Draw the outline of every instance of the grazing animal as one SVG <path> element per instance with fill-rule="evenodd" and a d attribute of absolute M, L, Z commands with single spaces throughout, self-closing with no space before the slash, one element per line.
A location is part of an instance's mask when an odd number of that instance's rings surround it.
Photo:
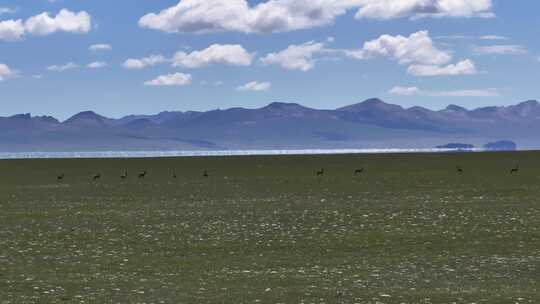
<path fill-rule="evenodd" d="M 99 173 L 97 174 L 93 177 L 94 182 L 95 181 L 101 179 L 101 173 Z"/>
<path fill-rule="evenodd" d="M 62 181 L 65 177 L 65 174 L 60 174 L 62 175 L 57 176 L 57 182 L 58 182 Z"/>
<path fill-rule="evenodd" d="M 461 174 L 465 172 L 464 171 L 460 166 L 456 166 L 456 168 L 457 172 Z"/>
<path fill-rule="evenodd" d="M 320 170 L 318 171 L 317 171 L 316 175 L 318 176 L 316 177 L 320 177 L 323 176 L 325 172 L 324 168 Z"/>
<path fill-rule="evenodd" d="M 515 168 L 511 169 L 510 173 L 512 174 L 516 174 L 519 173 L 520 168 L 519 165 L 515 165 L 517 166 Z"/>
<path fill-rule="evenodd" d="M 147 174 L 147 170 L 144 170 L 143 172 L 138 175 L 139 180 L 140 179 L 144 179 L 145 178 Z"/>
<path fill-rule="evenodd" d="M 354 175 L 359 175 L 363 173 L 364 172 L 364 168 L 360 168 L 362 169 L 357 169 L 355 170 Z"/>
<path fill-rule="evenodd" d="M 177 175 L 174 171 L 172 175 L 173 179 L 177 179 Z"/>
<path fill-rule="evenodd" d="M 209 174 L 207 170 L 204 170 L 203 177 L 208 178 L 209 176 Z"/>
<path fill-rule="evenodd" d="M 128 172 L 126 171 L 120 176 L 122 180 L 127 179 L 128 175 Z"/>

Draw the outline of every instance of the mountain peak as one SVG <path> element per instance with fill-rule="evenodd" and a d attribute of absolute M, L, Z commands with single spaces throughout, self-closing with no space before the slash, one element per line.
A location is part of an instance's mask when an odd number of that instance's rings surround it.
<path fill-rule="evenodd" d="M 64 122 L 64 124 L 68 124 L 75 125 L 73 124 L 95 125 L 104 125 L 108 119 L 108 118 L 102 116 L 92 111 L 84 111 L 77 114 L 76 114 Z"/>
<path fill-rule="evenodd" d="M 79 118 L 77 119 L 86 118 L 93 118 L 100 117 L 100 115 L 99 115 L 93 111 L 82 111 L 84 112 L 80 112 L 72 116 L 71 118 Z"/>
<path fill-rule="evenodd" d="M 540 115 L 540 104 L 535 100 L 530 100 L 523 102 L 514 106 L 509 107 L 514 113 L 522 117 L 539 117 Z"/>
<path fill-rule="evenodd" d="M 528 100 L 519 104 L 518 105 L 518 106 L 523 105 L 536 106 L 540 105 L 540 103 L 536 100 Z"/>
<path fill-rule="evenodd" d="M 277 109 L 281 110 L 281 109 L 300 108 L 304 108 L 303 106 L 297 103 L 276 102 L 275 102 L 273 102 L 271 103 L 265 107 L 263 108 L 268 109 Z"/>
<path fill-rule="evenodd" d="M 378 98 L 371 98 L 362 102 L 362 104 L 371 105 L 377 105 L 388 104 Z"/>
<path fill-rule="evenodd" d="M 25 113 L 27 114 L 19 114 L 11 116 L 10 118 L 14 119 L 29 120 L 32 118 L 30 113 Z"/>
<path fill-rule="evenodd" d="M 359 112 L 374 111 L 374 110 L 388 112 L 404 111 L 403 107 L 398 105 L 390 104 L 386 103 L 380 99 L 376 98 L 371 98 L 359 103 L 344 107 L 338 109 L 339 111 L 350 112 Z"/>
<path fill-rule="evenodd" d="M 529 100 L 518 104 L 514 106 L 514 108 L 521 109 L 532 109 L 536 108 L 540 106 L 539 102 L 535 100 Z"/>
<path fill-rule="evenodd" d="M 466 112 L 467 110 L 466 108 L 453 104 L 449 104 L 445 109 L 445 110 L 455 112 Z"/>

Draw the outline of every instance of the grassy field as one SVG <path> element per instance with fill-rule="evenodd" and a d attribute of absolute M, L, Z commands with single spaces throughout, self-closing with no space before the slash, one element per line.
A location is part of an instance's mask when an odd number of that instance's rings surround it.
<path fill-rule="evenodd" d="M 480 154 L 433 154 L 191 158 L 98 160 L 28 160 L 0 162 L 0 303 L 363 303 L 540 303 L 540 152 Z M 510 175 L 510 170 L 518 162 L 522 168 L 519 174 Z M 148 168 L 148 177 L 139 181 L 135 175 Z M 355 168 L 366 168 L 362 176 L 352 176 Z M 326 168 L 326 175 L 317 179 L 315 171 Z M 123 182 L 119 176 L 127 169 L 131 176 Z M 100 171 L 102 180 L 92 182 L 92 176 Z M 462 175 L 456 172 L 456 164 L 466 170 Z M 210 178 L 202 177 L 203 169 L 209 169 Z M 56 176 L 63 173 L 66 179 L 57 183 Z"/>

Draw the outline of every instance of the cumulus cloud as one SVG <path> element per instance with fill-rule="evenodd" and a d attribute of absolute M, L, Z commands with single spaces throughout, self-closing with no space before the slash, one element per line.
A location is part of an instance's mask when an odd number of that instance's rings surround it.
<path fill-rule="evenodd" d="M 107 65 L 107 63 L 103 61 L 98 61 L 90 63 L 87 66 L 87 68 L 93 69 L 97 69 L 106 67 Z"/>
<path fill-rule="evenodd" d="M 315 59 L 313 59 L 313 55 L 324 51 L 324 44 L 320 43 L 315 43 L 314 40 L 300 45 L 291 45 L 285 50 L 275 53 L 271 53 L 260 59 L 262 63 L 266 65 L 277 64 L 286 69 L 291 70 L 310 71 L 315 65 Z"/>
<path fill-rule="evenodd" d="M 151 56 L 138 59 L 132 58 L 126 60 L 123 65 L 125 69 L 142 69 L 164 63 L 170 61 L 161 55 L 151 55 Z"/>
<path fill-rule="evenodd" d="M 21 19 L 17 20 L 6 20 L 0 22 L 0 40 L 9 41 L 20 40 L 27 34 L 38 35 L 42 36 L 51 34 L 57 32 L 86 33 L 90 31 L 91 27 L 91 17 L 87 12 L 83 11 L 77 13 L 64 9 L 63 9 L 54 17 L 50 17 L 47 12 L 31 17 L 24 22 Z"/>
<path fill-rule="evenodd" d="M 411 65 L 408 69 L 408 73 L 415 76 L 447 76 L 468 75 L 472 75 L 478 73 L 477 69 L 473 61 L 468 59 L 459 62 L 456 64 L 450 64 L 445 66 L 429 65 Z"/>
<path fill-rule="evenodd" d="M 185 86 L 191 84 L 192 80 L 192 75 L 188 74 L 178 73 L 174 73 L 176 74 L 170 74 L 158 76 L 158 77 L 152 80 L 150 80 L 144 83 L 144 85 L 149 86 Z"/>
<path fill-rule="evenodd" d="M 109 51 L 112 50 L 112 46 L 109 44 L 94 44 L 89 47 L 89 50 L 93 52 L 105 51 Z"/>
<path fill-rule="evenodd" d="M 0 63 L 0 81 L 3 81 L 12 78 L 17 77 L 18 73 L 17 71 L 11 69 L 8 65 Z"/>
<path fill-rule="evenodd" d="M 388 93 L 393 95 L 406 96 L 417 96 L 440 97 L 497 97 L 501 96 L 499 90 L 494 88 L 482 89 L 460 90 L 438 91 L 423 90 L 416 87 L 402 87 L 398 86 L 391 89 Z"/>
<path fill-rule="evenodd" d="M 151 13 L 144 16 L 139 20 L 139 26 L 169 32 L 193 32 L 198 33 L 228 31 L 232 31 L 248 33 L 264 33 L 290 31 L 326 25 L 332 23 L 337 16 L 344 14 L 349 7 L 348 1 L 310 0 L 272 0 L 250 6 L 247 0 L 182 0 L 175 6 L 166 9 L 158 13 Z"/>
<path fill-rule="evenodd" d="M 356 59 L 365 60 L 376 57 L 386 57 L 394 60 L 401 64 L 409 64 L 408 73 L 415 76 L 445 76 L 468 75 L 477 74 L 478 72 L 475 64 L 472 60 L 466 59 L 454 64 L 449 63 L 453 57 L 451 52 L 438 49 L 434 44 L 427 31 L 419 31 L 407 37 L 399 35 L 395 36 L 387 35 L 383 35 L 376 39 L 365 43 L 361 49 L 344 51 L 348 56 Z"/>
<path fill-rule="evenodd" d="M 125 69 L 141 69 L 165 63 L 172 62 L 173 67 L 198 68 L 216 64 L 221 64 L 243 66 L 250 66 L 256 53 L 250 53 L 244 49 L 241 45 L 236 45 L 228 44 L 226 45 L 214 44 L 205 49 L 187 53 L 182 51 L 178 52 L 170 59 L 162 55 L 152 55 L 148 57 L 138 59 L 134 58 L 131 58 L 125 61 L 123 65 Z"/>
<path fill-rule="evenodd" d="M 492 6 L 492 0 L 361 0 L 359 1 L 352 1 L 361 3 L 360 8 L 355 17 L 358 18 L 383 19 L 391 19 L 403 17 L 412 17 L 416 18 L 425 17 L 493 17 Z"/>
<path fill-rule="evenodd" d="M 387 19 L 406 17 L 485 17 L 492 16 L 492 0 L 269 0 L 251 6 L 247 0 L 182 0 L 176 5 L 165 9 L 158 13 L 150 13 L 140 18 L 139 23 L 141 27 L 168 32 L 200 33 L 230 31 L 249 33 L 266 33 L 291 31 L 328 25 L 333 23 L 337 17 L 345 14 L 352 9 L 357 10 L 356 18 Z"/>
<path fill-rule="evenodd" d="M 364 43 L 363 48 L 359 50 L 348 51 L 348 55 L 358 59 L 368 59 L 377 56 L 387 57 L 395 60 L 402 64 L 409 64 L 413 63 L 438 65 L 447 63 L 451 60 L 452 56 L 449 52 L 443 51 L 435 47 L 428 31 L 420 31 L 410 35 L 408 38 L 400 35 L 395 36 L 387 35 L 383 35 L 374 40 Z"/>
<path fill-rule="evenodd" d="M 76 13 L 63 8 L 56 16 L 52 17 L 46 12 L 29 18 L 25 23 L 26 32 L 36 35 L 46 35 L 60 31 L 74 33 L 88 33 L 91 29 L 91 17 L 87 12 L 83 11 Z"/>
<path fill-rule="evenodd" d="M 52 65 L 47 67 L 47 70 L 55 72 L 61 72 L 73 69 L 79 68 L 79 65 L 72 62 L 69 62 L 69 63 L 62 65 Z"/>
<path fill-rule="evenodd" d="M 254 81 L 250 82 L 238 87 L 237 90 L 240 91 L 267 91 L 271 89 L 271 83 L 269 82 L 263 82 Z"/>
<path fill-rule="evenodd" d="M 518 45 L 493 45 L 491 46 L 483 46 L 475 47 L 473 51 L 474 51 L 475 54 L 480 55 L 504 55 L 523 54 L 527 53 L 527 49 L 525 47 Z"/>
<path fill-rule="evenodd" d="M 7 20 L 5 21 L 1 21 L 0 24 L 0 40 L 7 41 L 13 41 L 22 39 L 25 33 L 25 28 L 23 22 L 20 20 Z"/>
<path fill-rule="evenodd" d="M 214 44 L 205 49 L 198 51 L 194 51 L 190 53 L 182 52 L 177 52 L 172 61 L 175 67 L 197 68 L 207 66 L 214 64 L 222 64 L 242 66 L 250 66 L 255 55 L 246 51 L 241 45 L 226 45 Z"/>

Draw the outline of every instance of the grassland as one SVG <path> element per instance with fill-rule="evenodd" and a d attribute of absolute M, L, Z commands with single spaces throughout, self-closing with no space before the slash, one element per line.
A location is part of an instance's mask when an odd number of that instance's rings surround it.
<path fill-rule="evenodd" d="M 28 160 L 0 162 L 0 303 L 395 303 L 540 303 L 540 152 L 525 153 L 249 157 L 94 160 Z M 518 162 L 521 166 L 520 174 L 510 175 L 509 171 Z M 366 167 L 364 175 L 353 177 L 354 168 Z M 148 168 L 147 178 L 139 181 L 135 175 Z M 315 171 L 326 168 L 326 176 L 316 178 Z M 131 176 L 123 182 L 119 176 L 127 169 Z M 102 172 L 102 179 L 94 182 L 91 176 Z M 464 175 L 456 172 L 456 164 L 465 169 Z M 57 183 L 56 176 L 65 172 L 65 179 Z M 201 176 L 204 169 L 210 170 L 208 179 Z"/>

